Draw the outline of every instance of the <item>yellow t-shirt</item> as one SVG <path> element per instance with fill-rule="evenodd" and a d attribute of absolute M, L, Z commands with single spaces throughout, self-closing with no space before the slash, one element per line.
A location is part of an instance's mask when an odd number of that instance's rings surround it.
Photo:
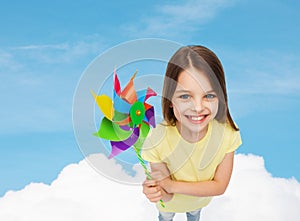
<path fill-rule="evenodd" d="M 195 143 L 190 143 L 183 139 L 175 126 L 168 126 L 161 124 L 151 131 L 143 146 L 142 153 L 142 158 L 151 163 L 165 162 L 170 172 L 172 180 L 181 181 L 189 181 L 193 182 L 198 181 L 207 181 L 213 179 L 217 166 L 221 163 L 226 153 L 235 151 L 242 143 L 239 131 L 234 131 L 229 124 L 221 123 L 216 120 L 214 120 L 209 123 L 207 132 L 203 139 Z M 173 198 L 168 202 L 164 202 L 165 208 L 161 207 L 160 203 L 157 203 L 157 206 L 160 211 L 169 212 L 183 212 L 192 211 L 206 206 L 211 201 L 212 197 L 198 197 L 180 194 L 174 194 Z"/>

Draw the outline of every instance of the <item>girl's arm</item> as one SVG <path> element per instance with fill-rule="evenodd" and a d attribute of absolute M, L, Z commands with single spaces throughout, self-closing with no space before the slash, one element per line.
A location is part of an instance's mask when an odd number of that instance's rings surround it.
<path fill-rule="evenodd" d="M 159 185 L 165 190 L 169 193 L 176 193 L 189 195 L 203 197 L 220 195 L 224 193 L 229 183 L 232 172 L 234 155 L 234 151 L 226 154 L 223 160 L 219 165 L 216 170 L 213 180 L 209 181 L 190 182 L 178 181 L 173 181 L 169 177 L 165 178 L 163 175 L 166 168 L 164 168 L 159 172 L 163 174 L 158 175 L 153 174 L 154 178 L 160 180 Z M 158 166 L 163 167 L 160 165 L 154 165 L 155 169 L 160 169 L 156 167 Z"/>

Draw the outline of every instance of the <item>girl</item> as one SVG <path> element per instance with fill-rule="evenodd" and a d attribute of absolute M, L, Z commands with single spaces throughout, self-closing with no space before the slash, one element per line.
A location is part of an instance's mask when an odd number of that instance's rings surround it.
<path fill-rule="evenodd" d="M 233 166 L 234 152 L 241 144 L 241 139 L 239 130 L 232 119 L 228 107 L 228 103 L 224 72 L 220 61 L 212 51 L 202 46 L 189 46 L 181 48 L 173 55 L 168 64 L 164 81 L 162 104 L 164 122 L 153 129 L 144 144 L 142 157 L 150 163 L 152 179 L 143 182 L 143 192 L 151 202 L 158 202 L 159 221 L 172 221 L 176 212 L 186 212 L 188 221 L 200 220 L 200 210 L 207 205 L 214 196 L 223 194 L 227 188 L 231 175 Z M 164 200 L 164 206 L 157 201 Z"/>

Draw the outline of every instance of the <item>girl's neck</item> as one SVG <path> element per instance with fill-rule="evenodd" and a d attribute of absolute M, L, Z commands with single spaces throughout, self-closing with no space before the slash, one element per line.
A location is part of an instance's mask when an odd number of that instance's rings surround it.
<path fill-rule="evenodd" d="M 187 130 L 181 126 L 181 125 L 177 123 L 176 126 L 177 130 L 183 139 L 190 143 L 194 143 L 198 142 L 204 138 L 208 130 L 208 124 L 205 129 L 204 129 L 199 132 L 194 132 Z"/>

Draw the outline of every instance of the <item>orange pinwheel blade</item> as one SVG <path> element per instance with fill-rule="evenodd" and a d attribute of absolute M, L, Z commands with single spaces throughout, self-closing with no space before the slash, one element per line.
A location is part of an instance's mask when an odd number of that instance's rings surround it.
<path fill-rule="evenodd" d="M 137 73 L 137 71 L 136 71 L 126 86 L 123 90 L 120 95 L 121 98 L 125 100 L 129 103 L 132 104 L 137 100 L 137 96 L 136 91 L 134 87 L 134 79 Z"/>

